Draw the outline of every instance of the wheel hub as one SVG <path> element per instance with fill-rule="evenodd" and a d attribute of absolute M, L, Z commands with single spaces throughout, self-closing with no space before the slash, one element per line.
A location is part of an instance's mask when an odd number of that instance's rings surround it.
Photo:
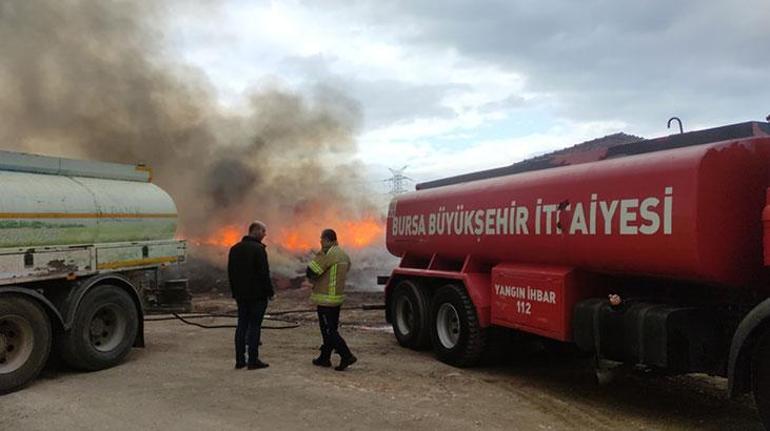
<path fill-rule="evenodd" d="M 437 334 L 441 343 L 445 348 L 450 349 L 454 348 L 459 343 L 461 325 L 458 312 L 451 303 L 444 303 L 439 308 L 436 318 L 436 324 Z"/>
<path fill-rule="evenodd" d="M 96 318 L 92 321 L 91 326 L 91 332 L 92 336 L 101 336 L 106 326 L 107 326 L 102 318 Z"/>
<path fill-rule="evenodd" d="M 16 371 L 24 365 L 31 355 L 34 344 L 34 337 L 31 323 L 26 319 L 17 315 L 7 315 L 0 318 L 0 374 L 9 373 Z"/>
<path fill-rule="evenodd" d="M 89 326 L 89 336 L 92 347 L 99 351 L 110 351 L 117 347 L 121 342 L 126 328 L 126 317 L 116 305 L 108 304 L 97 311 L 94 315 Z"/>
<path fill-rule="evenodd" d="M 396 313 L 396 320 L 399 331 L 404 335 L 408 335 L 411 333 L 414 322 L 414 312 L 412 303 L 408 298 L 400 297 L 397 302 Z"/>

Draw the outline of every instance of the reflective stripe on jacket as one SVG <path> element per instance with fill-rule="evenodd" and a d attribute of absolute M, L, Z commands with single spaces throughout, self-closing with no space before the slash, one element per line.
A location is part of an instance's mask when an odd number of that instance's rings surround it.
<path fill-rule="evenodd" d="M 325 253 L 320 251 L 308 265 L 308 269 L 318 277 L 313 282 L 314 284 L 311 296 L 311 301 L 317 305 L 330 306 L 340 306 L 344 301 L 344 291 L 346 280 L 346 276 L 351 264 L 349 257 L 339 246 L 335 244 Z"/>

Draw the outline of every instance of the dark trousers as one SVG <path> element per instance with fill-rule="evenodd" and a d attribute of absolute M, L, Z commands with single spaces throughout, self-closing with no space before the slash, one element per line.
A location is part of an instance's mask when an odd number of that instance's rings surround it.
<path fill-rule="evenodd" d="M 352 354 L 345 341 L 340 335 L 338 330 L 340 311 L 340 307 L 317 306 L 317 310 L 319 319 L 319 324 L 323 340 L 323 344 L 321 348 L 322 356 L 329 357 L 334 349 L 343 358 L 350 358 Z"/>
<path fill-rule="evenodd" d="M 237 327 L 235 333 L 236 364 L 242 364 L 246 363 L 245 359 L 246 347 L 248 344 L 248 362 L 253 365 L 259 356 L 259 348 L 261 331 L 261 327 L 267 306 L 268 301 L 266 300 L 237 300 L 238 310 L 238 316 Z"/>

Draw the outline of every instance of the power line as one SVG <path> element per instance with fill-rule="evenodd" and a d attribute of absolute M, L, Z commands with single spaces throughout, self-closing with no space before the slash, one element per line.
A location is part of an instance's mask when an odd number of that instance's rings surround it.
<path fill-rule="evenodd" d="M 406 165 L 399 169 L 388 168 L 392 174 L 392 177 L 383 181 L 390 183 L 390 195 L 396 195 L 404 193 L 408 191 L 406 187 L 407 182 L 413 182 L 414 180 L 408 176 L 404 175 L 404 172 L 409 165 Z"/>

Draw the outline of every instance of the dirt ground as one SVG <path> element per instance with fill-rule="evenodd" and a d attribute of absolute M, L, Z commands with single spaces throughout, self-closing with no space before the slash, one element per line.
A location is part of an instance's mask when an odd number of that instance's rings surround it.
<path fill-rule="evenodd" d="M 727 400 L 724 380 L 702 376 L 658 377 L 623 374 L 607 385 L 594 385 L 588 361 L 574 356 L 537 350 L 510 358 L 502 364 L 459 370 L 436 361 L 429 352 L 417 352 L 401 348 L 385 327 L 383 311 L 343 312 L 343 333 L 360 361 L 344 373 L 314 367 L 310 362 L 321 340 L 311 314 L 301 316 L 299 329 L 263 331 L 262 359 L 271 364 L 267 370 L 233 370 L 232 329 L 202 329 L 174 321 L 146 323 L 147 348 L 133 350 L 124 364 L 101 372 L 82 373 L 52 368 L 26 389 L 0 398 L 0 430 L 211 430 L 376 429 L 418 430 L 427 429 L 460 430 L 474 429 L 539 430 L 761 430 L 750 399 Z M 211 310 L 231 309 L 233 303 L 228 298 L 206 298 L 195 301 L 199 308 Z M 302 292 L 292 292 L 275 301 L 268 310 L 296 309 Z M 354 303 L 378 303 L 377 293 L 352 298 Z M 225 318 L 204 318 L 196 322 L 224 324 L 233 322 Z"/>

